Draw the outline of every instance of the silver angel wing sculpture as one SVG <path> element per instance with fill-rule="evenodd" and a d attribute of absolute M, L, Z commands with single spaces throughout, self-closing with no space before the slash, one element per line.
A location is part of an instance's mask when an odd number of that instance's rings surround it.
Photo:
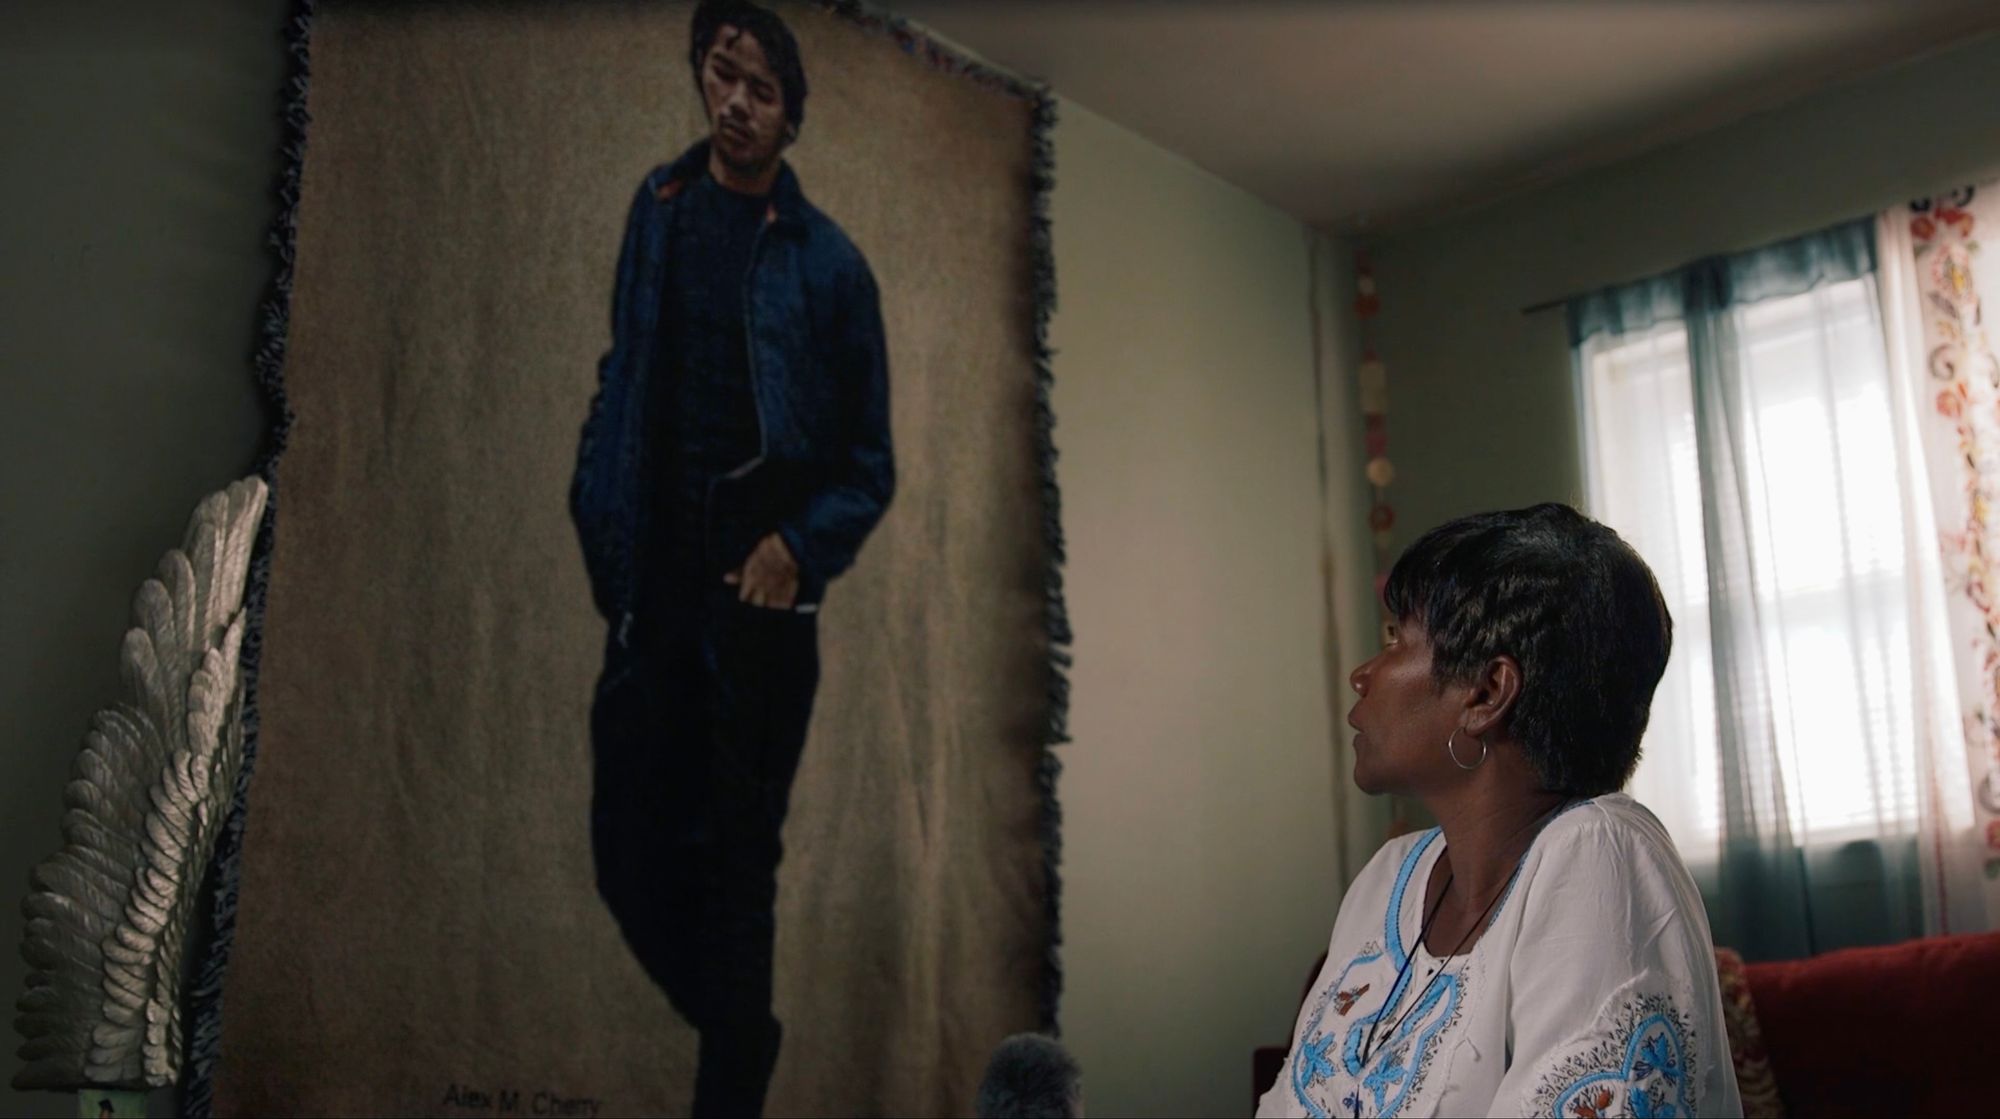
<path fill-rule="evenodd" d="M 17 1004 L 23 1066 L 12 1081 L 15 1089 L 147 1088 L 174 1084 L 181 1070 L 185 942 L 203 877 L 243 764 L 239 658 L 245 625 L 244 601 L 251 551 L 267 497 L 266 484 L 251 477 L 203 500 L 190 521 L 182 548 L 167 553 L 134 598 L 134 623 L 122 642 L 122 696 L 94 717 L 64 793 L 63 848 L 32 871 L 23 949 L 30 971 Z"/>

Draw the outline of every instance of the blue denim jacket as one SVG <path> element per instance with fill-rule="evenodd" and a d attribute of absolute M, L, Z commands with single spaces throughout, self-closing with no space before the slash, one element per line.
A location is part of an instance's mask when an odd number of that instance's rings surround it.
<path fill-rule="evenodd" d="M 777 513 L 775 526 L 800 566 L 799 609 L 815 610 L 830 580 L 848 568 L 894 493 L 885 338 L 875 281 L 863 255 L 831 219 L 807 202 L 789 165 L 781 168 L 752 258 L 746 306 L 752 384 L 760 425 L 760 453 L 716 482 L 718 499 L 750 500 Z M 636 608 L 640 568 L 654 510 L 644 402 L 661 352 L 673 340 L 659 336 L 672 210 L 682 188 L 708 167 L 707 141 L 647 174 L 632 203 L 617 268 L 612 310 L 612 346 L 599 363 L 599 385 L 584 426 L 569 498 L 597 606 L 622 644 Z"/>

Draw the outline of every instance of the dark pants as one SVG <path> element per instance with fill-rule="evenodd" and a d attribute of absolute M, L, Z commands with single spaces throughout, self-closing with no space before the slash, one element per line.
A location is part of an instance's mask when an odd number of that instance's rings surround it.
<path fill-rule="evenodd" d="M 592 831 L 598 887 L 636 956 L 679 1013 L 703 1035 L 694 1114 L 758 1114 L 776 1057 L 780 1027 L 771 1012 L 776 873 L 782 854 L 780 834 L 808 726 L 818 675 L 816 616 L 743 605 L 732 588 L 705 580 L 665 599 L 686 605 L 666 617 L 642 620 L 631 649 L 609 656 L 593 708 L 594 785 Z"/>

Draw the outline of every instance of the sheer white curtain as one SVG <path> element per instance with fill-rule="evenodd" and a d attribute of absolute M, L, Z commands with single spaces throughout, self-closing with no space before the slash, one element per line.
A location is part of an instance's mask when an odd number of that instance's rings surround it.
<path fill-rule="evenodd" d="M 1921 517 L 1926 489 L 1907 452 L 1909 428 L 1889 366 L 1868 230 L 1854 225 L 1751 254 L 1702 262 L 1671 276 L 1592 297 L 1572 307 L 1593 512 L 1630 540 L 1655 570 L 1676 622 L 1674 655 L 1657 697 L 1633 793 L 1662 816 L 1704 888 L 1717 938 L 1758 959 L 1803 955 L 1847 944 L 1890 941 L 1942 926 L 1925 897 L 1934 868 L 1919 850 L 1920 819 L 1927 804 L 1921 769 L 1953 704 L 1948 673 L 1940 680 L 1941 612 L 1910 592 L 1932 533 Z"/>
<path fill-rule="evenodd" d="M 1687 860 L 1712 866 L 1719 860 L 1721 834 L 1720 795 L 1701 495 L 1685 327 L 1675 320 L 1626 335 L 1600 334 L 1586 340 L 1579 354 L 1586 417 L 1587 476 L 1593 515 L 1616 529 L 1647 561 L 1655 573 L 1675 623 L 1672 658 L 1654 700 L 1642 761 L 1631 792 L 1662 818 Z"/>
<path fill-rule="evenodd" d="M 1914 828 L 1917 815 L 1913 735 L 1898 732 L 1914 715 L 1909 628 L 1903 595 L 1906 561 L 1889 391 L 1870 279 L 1863 278 L 1736 310 L 1745 371 L 1741 401 L 1748 502 L 1756 530 L 1762 637 L 1778 667 L 1769 684 L 1777 727 L 1791 830 L 1801 839 Z M 1678 322 L 1632 339 L 1595 338 L 1586 347 L 1593 450 L 1592 501 L 1655 567 L 1676 619 L 1676 659 L 1655 710 L 1658 749 L 1634 787 L 1697 846 L 1687 854 L 1697 858 L 1722 835 L 1716 756 L 1715 709 L 1700 479 L 1685 329 Z M 1670 737 L 1692 748 L 1665 747 Z"/>

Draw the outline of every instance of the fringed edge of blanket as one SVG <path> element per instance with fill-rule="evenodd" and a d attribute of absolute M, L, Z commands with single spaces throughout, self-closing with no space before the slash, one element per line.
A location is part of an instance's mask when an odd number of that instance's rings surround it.
<path fill-rule="evenodd" d="M 907 21 L 855 0 L 819 0 L 825 9 L 893 39 L 906 52 L 920 57 L 933 66 L 1029 102 L 1032 106 L 1031 219 L 1030 234 L 1033 350 L 1036 382 L 1036 447 L 1047 563 L 1044 582 L 1048 661 L 1048 717 L 1036 774 L 1041 799 L 1040 836 L 1044 854 L 1045 904 L 1048 927 L 1040 1005 L 1040 1030 L 1059 1037 L 1059 1007 L 1063 984 L 1061 953 L 1061 812 L 1057 789 L 1062 766 L 1056 748 L 1070 741 L 1067 726 L 1072 635 L 1064 591 L 1063 568 L 1066 556 L 1056 465 L 1058 454 L 1054 439 L 1053 371 L 1048 329 L 1056 307 L 1056 282 L 1050 209 L 1054 182 L 1054 132 L 1058 101 L 1051 91 L 980 62 L 930 37 Z"/>
<path fill-rule="evenodd" d="M 223 984 L 232 948 L 241 869 L 241 852 L 249 790 L 258 750 L 260 721 L 257 689 L 275 521 L 280 501 L 276 463 L 286 447 L 293 419 L 284 382 L 301 179 L 307 142 L 310 36 L 316 0 L 294 0 L 282 33 L 289 67 L 281 93 L 283 165 L 276 184 L 278 208 L 266 239 L 275 265 L 260 307 L 252 369 L 266 416 L 266 433 L 254 469 L 270 488 L 265 511 L 253 548 L 246 594 L 247 620 L 241 655 L 243 759 L 234 794 L 209 867 L 205 889 L 205 944 L 194 962 L 184 1010 L 189 1045 L 177 1102 L 180 1114 L 196 1119 L 213 1115 L 214 1076 L 220 1050 Z"/>
<path fill-rule="evenodd" d="M 1033 137 L 1034 142 L 1032 244 L 1034 339 L 1036 378 L 1036 435 L 1046 553 L 1045 600 L 1049 664 L 1049 717 L 1037 774 L 1041 795 L 1041 836 L 1044 852 L 1048 929 L 1042 1009 L 1043 1029 L 1059 1036 L 1058 1012 L 1063 979 L 1060 956 L 1061 844 L 1061 810 L 1057 791 L 1062 765 L 1055 748 L 1070 742 L 1067 726 L 1072 635 L 1064 591 L 1063 570 L 1066 554 L 1057 471 L 1058 451 L 1054 440 L 1053 351 L 1048 342 L 1050 323 L 1056 307 L 1056 281 L 1050 208 L 1054 181 L 1054 130 L 1057 112 L 1055 95 L 1043 90 L 1035 94 Z"/>

